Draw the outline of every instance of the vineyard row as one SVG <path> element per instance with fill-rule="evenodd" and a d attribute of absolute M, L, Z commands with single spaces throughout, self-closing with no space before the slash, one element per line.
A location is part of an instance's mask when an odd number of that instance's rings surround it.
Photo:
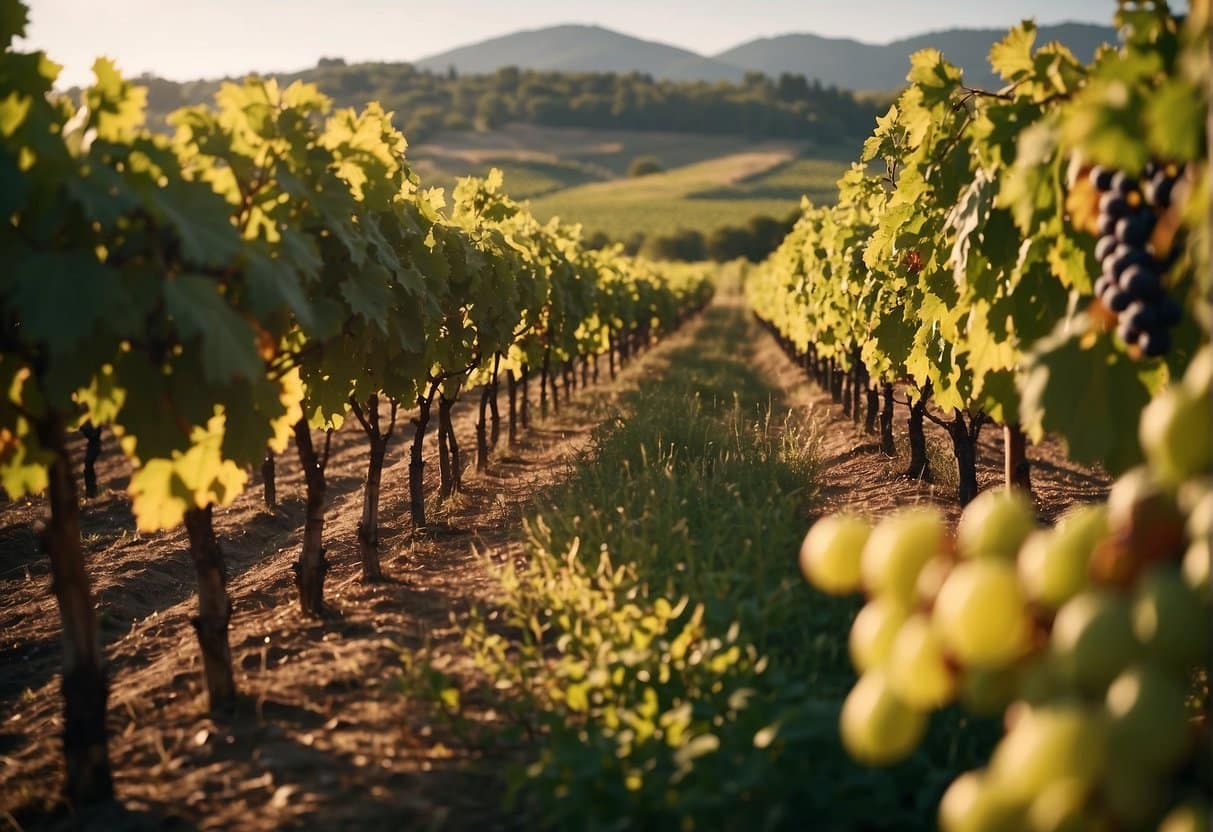
<path fill-rule="evenodd" d="M 0 232 L 0 388 L 0 482 L 11 497 L 46 492 L 51 514 L 41 534 L 63 623 L 66 796 L 76 804 L 108 799 L 113 793 L 106 739 L 107 686 L 80 532 L 80 502 L 67 440 L 71 430 L 83 428 L 94 459 L 102 428 L 112 431 L 134 468 L 129 488 L 137 527 L 145 532 L 185 524 L 198 574 L 199 614 L 195 620 L 211 708 L 227 708 L 236 698 L 228 636 L 232 611 L 211 514 L 236 499 L 258 464 L 271 491 L 274 456 L 294 440 L 306 482 L 306 516 L 295 579 L 303 615 L 324 612 L 326 470 L 332 432 L 352 413 L 368 439 L 367 486 L 358 537 L 365 578 L 379 578 L 379 482 L 399 411 L 416 407 L 408 466 L 413 524 L 425 526 L 423 441 L 436 404 L 443 497 L 457 490 L 462 468 L 449 414 L 461 391 L 482 383 L 480 454 L 487 455 L 483 415 L 504 372 L 511 389 L 538 375 L 543 394 L 579 362 L 608 353 L 612 365 L 678 324 L 710 298 L 713 287 L 696 268 L 657 265 L 581 244 L 579 228 L 537 220 L 502 191 L 500 173 L 459 182 L 448 207 L 441 191 L 424 189 L 405 159 L 406 141 L 380 106 L 338 111 L 312 86 L 255 79 L 223 85 L 213 107 L 195 106 L 173 114 L 171 139 L 144 129 L 146 90 L 125 81 L 104 58 L 95 64 L 96 81 L 74 103 L 51 89 L 59 69 L 42 54 L 15 51 L 10 42 L 23 33 L 26 9 L 18 0 L 0 0 L 0 209 L 9 219 Z"/>

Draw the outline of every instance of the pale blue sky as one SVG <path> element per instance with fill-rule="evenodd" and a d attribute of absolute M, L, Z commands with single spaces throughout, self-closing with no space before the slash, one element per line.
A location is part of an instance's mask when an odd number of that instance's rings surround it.
<path fill-rule="evenodd" d="M 173 79 L 223 76 L 255 70 L 280 71 L 311 67 L 321 55 L 351 60 L 413 60 L 456 46 L 521 29 L 564 23 L 595 23 L 643 38 L 662 41 L 704 53 L 718 52 L 752 38 L 792 32 L 805 32 L 883 42 L 929 30 L 959 26 L 1007 26 L 1027 16 L 1044 23 L 1072 20 L 1110 22 L 1115 6 L 1113 0 L 727 0 L 417 0 L 107 0 L 102 4 L 80 0 L 32 0 L 28 45 L 43 49 L 66 68 L 60 83 L 75 84 L 87 80 L 93 58 L 101 53 L 116 59 L 128 75 L 148 71 Z"/>

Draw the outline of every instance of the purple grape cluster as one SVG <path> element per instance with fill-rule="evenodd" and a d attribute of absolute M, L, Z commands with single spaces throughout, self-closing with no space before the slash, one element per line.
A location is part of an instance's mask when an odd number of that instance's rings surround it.
<path fill-rule="evenodd" d="M 1179 165 L 1148 163 L 1140 179 L 1113 169 L 1097 166 L 1090 171 L 1090 181 L 1099 195 L 1099 238 L 1095 251 L 1103 272 L 1094 285 L 1095 294 L 1106 308 L 1118 315 L 1117 331 L 1126 344 L 1136 345 L 1145 356 L 1156 357 L 1165 354 L 1171 345 L 1170 329 L 1180 322 L 1182 311 L 1180 305 L 1164 291 L 1163 276 L 1174 263 L 1179 248 L 1174 246 L 1167 256 L 1161 258 L 1150 243 L 1159 216 L 1169 208 L 1176 185 L 1184 172 Z"/>

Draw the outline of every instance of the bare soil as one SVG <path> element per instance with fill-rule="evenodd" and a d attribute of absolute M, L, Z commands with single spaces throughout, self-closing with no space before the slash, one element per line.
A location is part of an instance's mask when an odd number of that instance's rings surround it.
<path fill-rule="evenodd" d="M 804 414 L 818 447 L 816 455 L 820 469 L 818 513 L 823 514 L 848 510 L 877 518 L 909 504 L 930 503 L 940 506 L 952 520 L 959 516 L 961 510 L 956 498 L 957 476 L 950 438 L 946 431 L 928 420 L 925 425 L 933 481 L 928 483 L 903 475 L 910 463 L 906 443 L 909 409 L 898 404 L 894 409 L 893 431 L 898 443 L 898 456 L 888 457 L 881 453 L 878 435 L 864 432 L 862 419 L 856 421 L 783 352 L 775 339 L 763 332 L 756 369 L 769 376 L 784 393 L 791 406 Z M 1074 506 L 1105 498 L 1112 479 L 1104 471 L 1081 466 L 1069 460 L 1063 442 L 1048 436 L 1041 444 L 1028 446 L 1027 454 L 1031 468 L 1032 494 L 1041 520 L 1050 522 Z M 1003 431 L 1000 425 L 987 425 L 978 439 L 977 471 L 980 490 L 1003 485 Z M 899 386 L 894 397 L 905 402 L 906 391 Z M 945 415 L 932 408 L 937 417 Z"/>
<path fill-rule="evenodd" d="M 408 825 L 424 828 L 500 828 L 512 822 L 502 814 L 496 763 L 429 722 L 431 714 L 401 694 L 402 655 L 461 639 L 460 618 L 490 591 L 490 576 L 477 552 L 516 552 L 520 517 L 533 500 L 562 479 L 623 386 L 638 383 L 655 357 L 686 336 L 677 334 L 643 355 L 609 383 L 606 358 L 600 360 L 600 385 L 577 392 L 559 413 L 541 421 L 536 378 L 530 385 L 532 422 L 515 448 L 507 448 L 505 384 L 501 395 L 502 437 L 486 473 L 474 471 L 478 390 L 464 392 L 452 415 L 466 466 L 463 491 L 448 503 L 427 505 L 430 529 L 414 532 L 408 516 L 407 449 L 413 427 L 402 413 L 383 474 L 381 551 L 387 582 L 361 583 L 356 540 L 365 471 L 366 440 L 353 419 L 335 433 L 329 468 L 325 535 L 331 567 L 325 589 L 330 612 L 322 621 L 301 618 L 290 566 L 297 558 L 303 520 L 303 479 L 293 448 L 277 458 L 278 508 L 265 509 L 258 483 L 214 518 L 224 551 L 235 612 L 230 637 L 242 704 L 230 718 L 208 716 L 196 640 L 189 619 L 196 607 L 193 566 L 184 529 L 137 535 L 125 491 L 131 470 L 111 445 L 98 462 L 99 497 L 84 504 L 83 533 L 110 674 L 110 751 L 120 805 L 74 818 L 56 804 L 61 784 L 58 614 L 34 531 L 46 508 L 40 498 L 8 503 L 0 513 L 0 828 L 192 829 L 367 828 Z M 427 435 L 427 492 L 437 493 L 436 418 Z"/>
<path fill-rule="evenodd" d="M 491 563 L 520 554 L 521 518 L 587 451 L 594 428 L 613 413 L 620 390 L 644 384 L 666 351 L 688 342 L 696 322 L 634 361 L 612 384 L 603 358 L 600 385 L 576 393 L 560 413 L 540 423 L 536 383 L 531 386 L 533 423 L 516 448 L 506 449 L 505 434 L 485 474 L 473 471 L 477 390 L 465 393 L 453 417 L 467 466 L 463 492 L 447 504 L 429 506 L 433 528 L 414 532 L 408 519 L 407 448 L 412 426 L 402 416 L 383 475 L 383 584 L 361 583 L 355 535 L 365 473 L 365 440 L 353 419 L 334 436 L 325 531 L 331 568 L 325 593 L 331 613 L 319 621 L 300 617 L 290 565 L 296 560 L 303 522 L 302 477 L 293 449 L 278 459 L 279 508 L 266 510 L 256 486 L 216 516 L 216 529 L 227 557 L 235 614 L 230 638 L 242 702 L 233 716 L 207 715 L 197 644 L 189 619 L 195 608 L 193 569 L 183 528 L 148 536 L 136 534 L 125 490 L 130 471 L 111 445 L 99 462 L 100 496 L 84 505 L 83 531 L 110 674 L 110 751 L 119 803 L 75 817 L 56 802 L 61 787 L 58 614 L 33 529 L 45 510 L 41 499 L 0 505 L 0 829 L 230 829 L 521 828 L 521 821 L 501 811 L 501 759 L 440 721 L 403 691 L 403 659 L 421 649 L 458 644 L 467 610 L 492 596 Z M 782 399 L 812 426 L 820 462 L 820 512 L 850 508 L 877 515 L 910 503 L 934 501 L 956 515 L 954 477 L 929 486 L 901 476 L 907 461 L 882 457 L 874 437 L 863 433 L 762 333 L 755 366 L 783 391 Z M 1108 477 L 1069 463 L 1057 442 L 1030 449 L 1037 503 L 1044 518 L 1105 494 Z M 995 485 L 1001 475 L 1001 433 L 985 431 L 979 457 L 981 486 Z M 937 469 L 951 458 L 946 434 L 928 424 Z M 437 493 L 436 443 L 427 436 L 428 492 Z M 898 408 L 897 431 L 905 431 L 905 408 Z"/>

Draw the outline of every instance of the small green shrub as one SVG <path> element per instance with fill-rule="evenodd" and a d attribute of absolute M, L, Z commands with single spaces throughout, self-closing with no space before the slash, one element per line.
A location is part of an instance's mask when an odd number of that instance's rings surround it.
<path fill-rule="evenodd" d="M 646 176 L 664 172 L 665 168 L 657 157 L 649 155 L 636 157 L 628 167 L 627 175 L 632 178 Z"/>

